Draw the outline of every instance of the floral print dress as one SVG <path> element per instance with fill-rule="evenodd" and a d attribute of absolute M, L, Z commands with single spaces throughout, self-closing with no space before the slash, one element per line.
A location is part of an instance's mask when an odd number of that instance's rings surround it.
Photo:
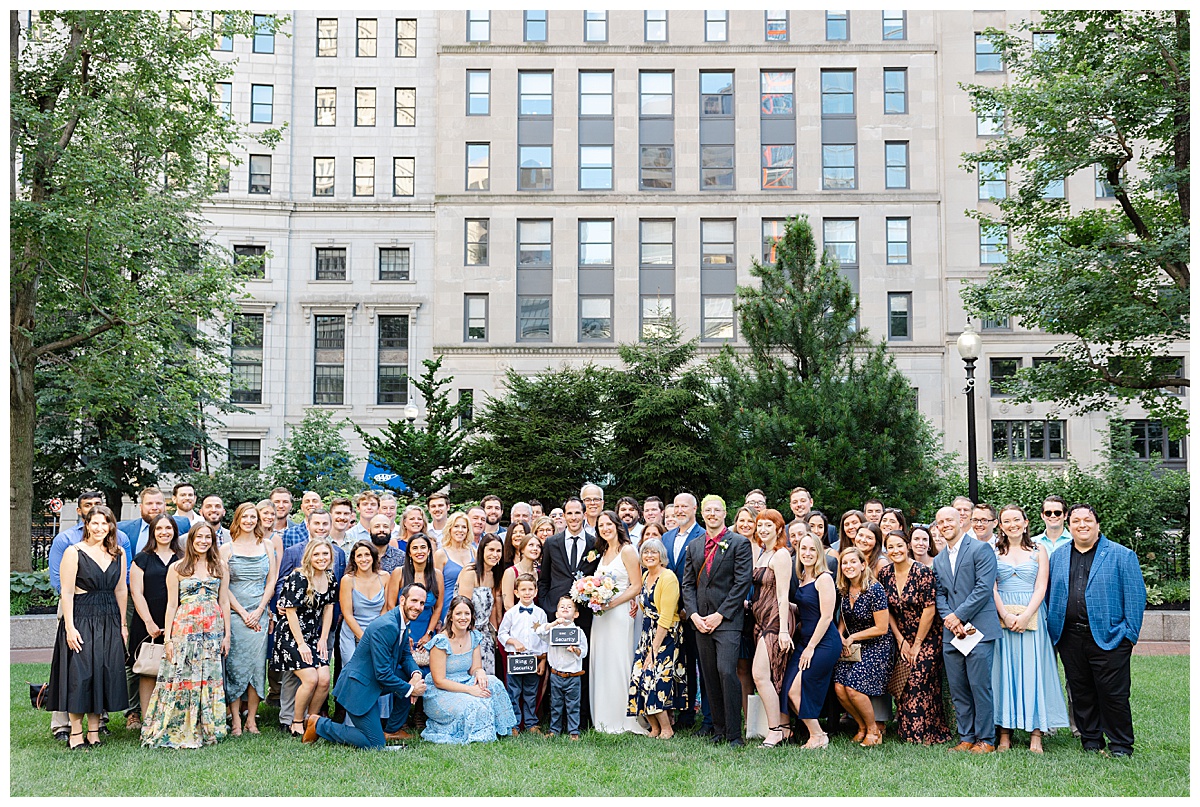
<path fill-rule="evenodd" d="M 642 592 L 641 601 L 643 617 L 631 674 L 627 716 L 642 718 L 665 710 L 682 709 L 686 707 L 686 672 L 681 658 L 682 638 L 682 622 L 677 620 L 667 633 L 652 663 L 647 665 L 647 657 L 652 647 L 660 616 L 654 602 L 654 592 L 665 575 L 671 572 L 661 572 L 654 586 Z"/>

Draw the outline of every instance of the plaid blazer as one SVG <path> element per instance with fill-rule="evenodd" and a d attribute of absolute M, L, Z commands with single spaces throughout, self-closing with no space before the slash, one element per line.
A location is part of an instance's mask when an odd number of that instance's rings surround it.
<path fill-rule="evenodd" d="M 1092 563 L 1085 594 L 1089 625 L 1094 639 L 1101 649 L 1112 650 L 1125 638 L 1136 644 L 1140 633 L 1146 602 L 1146 589 L 1136 554 L 1131 550 L 1112 541 L 1101 535 L 1093 551 L 1097 553 Z M 1050 570 L 1047 600 L 1047 626 L 1053 643 L 1058 644 L 1062 635 L 1068 598 L 1071 549 L 1065 546 L 1050 556 Z"/>

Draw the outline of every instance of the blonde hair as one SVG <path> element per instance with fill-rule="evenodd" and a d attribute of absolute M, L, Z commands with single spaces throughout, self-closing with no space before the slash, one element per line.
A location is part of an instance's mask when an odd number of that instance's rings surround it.
<path fill-rule="evenodd" d="M 453 527 L 459 521 L 463 521 L 467 529 L 463 546 L 469 546 L 471 538 L 471 532 L 470 521 L 467 515 L 463 511 L 458 511 L 448 516 L 443 532 L 443 548 L 450 545 L 453 541 Z"/>
<path fill-rule="evenodd" d="M 336 559 L 332 543 L 324 539 L 311 539 L 306 546 L 301 562 L 300 570 L 307 582 L 307 586 L 304 597 L 304 604 L 312 606 L 317 596 L 317 592 L 314 587 L 314 579 L 317 573 L 312 564 L 312 555 L 316 548 L 323 546 L 329 549 L 330 555 L 330 568 L 323 572 L 328 582 L 332 583 L 332 568 Z"/>
<path fill-rule="evenodd" d="M 862 564 L 862 571 L 859 577 L 859 585 L 860 591 L 865 592 L 876 580 L 863 552 L 856 547 L 850 546 L 841 550 L 838 555 L 837 577 L 836 578 L 838 591 L 844 596 L 849 595 L 850 581 L 845 578 L 842 568 L 842 560 L 848 555 L 852 553 L 856 554 Z"/>
<path fill-rule="evenodd" d="M 821 574 L 831 574 L 827 565 L 827 556 L 820 540 L 811 533 L 806 532 L 800 539 L 796 549 L 795 570 L 798 582 L 803 581 L 806 572 L 810 572 L 814 582 Z M 817 557 L 811 567 L 804 567 L 800 558 L 799 549 L 805 539 L 811 539 L 816 549 Z"/>

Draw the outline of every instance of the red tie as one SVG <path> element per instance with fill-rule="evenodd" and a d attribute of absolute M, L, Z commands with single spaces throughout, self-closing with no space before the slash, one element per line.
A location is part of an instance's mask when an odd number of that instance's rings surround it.
<path fill-rule="evenodd" d="M 717 536 L 707 535 L 705 549 L 705 563 L 704 570 L 706 574 L 710 574 L 713 561 L 718 547 L 719 539 L 724 534 L 725 530 Z"/>

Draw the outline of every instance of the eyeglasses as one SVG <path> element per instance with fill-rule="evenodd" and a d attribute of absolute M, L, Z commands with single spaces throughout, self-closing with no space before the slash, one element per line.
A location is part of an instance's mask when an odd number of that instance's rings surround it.
<path fill-rule="evenodd" d="M 1064 511 L 1060 509 L 1061 510 L 1043 510 L 1042 515 L 1049 517 L 1061 517 L 1064 515 Z"/>
<path fill-rule="evenodd" d="M 583 498 L 582 501 L 586 504 L 596 503 L 600 503 L 604 501 L 603 498 L 595 497 Z"/>
<path fill-rule="evenodd" d="M 975 524 L 986 524 L 995 520 L 990 518 L 972 518 L 971 522 Z"/>

